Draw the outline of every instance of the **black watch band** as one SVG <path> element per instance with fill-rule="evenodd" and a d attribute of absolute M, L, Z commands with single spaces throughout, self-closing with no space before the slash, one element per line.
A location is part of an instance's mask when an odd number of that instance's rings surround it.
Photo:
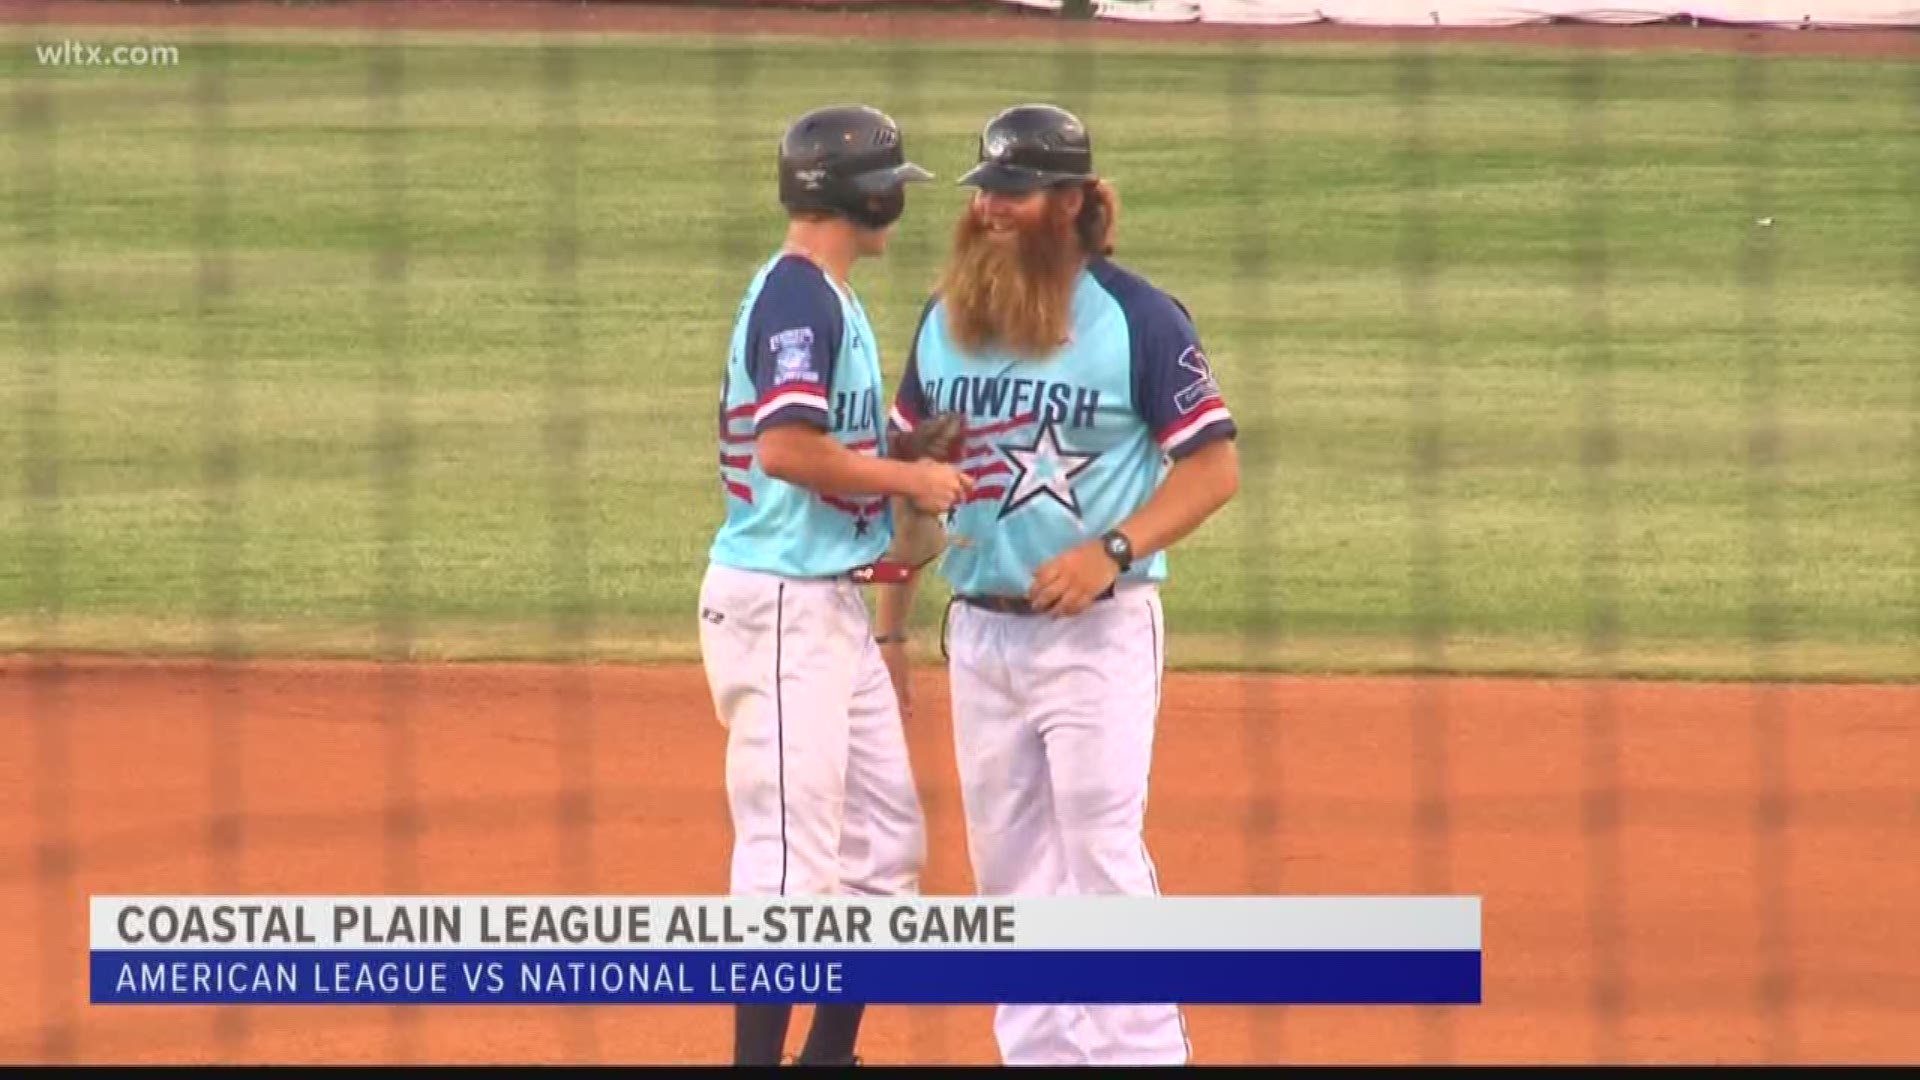
<path fill-rule="evenodd" d="M 1130 569 L 1133 561 L 1133 552 L 1131 543 L 1123 533 L 1116 529 L 1103 534 L 1101 538 L 1103 548 L 1107 555 L 1115 562 L 1122 574 Z"/>

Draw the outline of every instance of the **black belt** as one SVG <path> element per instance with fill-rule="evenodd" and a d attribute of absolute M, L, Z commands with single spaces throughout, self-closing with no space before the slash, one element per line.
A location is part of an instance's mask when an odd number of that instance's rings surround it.
<path fill-rule="evenodd" d="M 1032 615 L 1041 613 L 1027 598 L 989 595 L 958 595 L 955 599 L 959 602 L 996 613 L 1022 615 Z M 1115 589 L 1111 586 L 1094 598 L 1095 602 L 1111 599 L 1115 594 Z"/>

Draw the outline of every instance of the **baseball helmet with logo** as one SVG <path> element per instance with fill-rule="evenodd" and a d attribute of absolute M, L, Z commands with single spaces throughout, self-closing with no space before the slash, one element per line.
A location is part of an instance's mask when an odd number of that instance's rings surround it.
<path fill-rule="evenodd" d="M 1049 104 L 1030 104 L 1011 107 L 989 120 L 979 139 L 978 164 L 962 177 L 959 183 L 994 191 L 1021 193 L 1061 184 L 1091 182 L 1098 178 L 1093 169 L 1091 141 L 1085 125 L 1070 112 Z"/>
<path fill-rule="evenodd" d="M 932 179 L 932 173 L 906 160 L 899 126 L 885 113 L 860 104 L 819 108 L 800 117 L 788 128 L 779 146 L 779 191 L 782 204 L 791 211 L 827 212 L 842 215 L 864 228 L 881 229 L 895 222 L 904 210 L 904 184 Z"/>

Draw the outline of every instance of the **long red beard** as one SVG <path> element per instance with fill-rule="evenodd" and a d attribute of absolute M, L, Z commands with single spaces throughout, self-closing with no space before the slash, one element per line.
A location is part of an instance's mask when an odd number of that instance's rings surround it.
<path fill-rule="evenodd" d="M 952 253 L 941 284 L 941 295 L 947 311 L 949 336 L 965 350 L 976 353 L 993 349 L 1034 359 L 1053 353 L 1066 341 L 1069 333 L 1073 293 L 1082 256 L 1071 222 L 1052 207 L 1037 227 L 1020 231 L 1014 244 L 996 242 L 971 207 L 965 209 L 956 227 Z"/>

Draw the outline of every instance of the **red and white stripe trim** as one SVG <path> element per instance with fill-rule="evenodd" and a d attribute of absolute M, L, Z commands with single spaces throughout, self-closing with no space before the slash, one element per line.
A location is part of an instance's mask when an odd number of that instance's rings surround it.
<path fill-rule="evenodd" d="M 789 406 L 805 406 L 824 412 L 829 411 L 829 403 L 825 395 L 817 391 L 795 389 L 776 392 L 764 400 L 755 411 L 754 418 L 756 423 L 765 420 L 774 413 Z"/>
<path fill-rule="evenodd" d="M 1174 424 L 1161 435 L 1159 440 L 1163 450 L 1170 452 L 1187 442 L 1215 423 L 1232 420 L 1223 401 L 1216 398 L 1202 403 L 1193 413 Z"/>

